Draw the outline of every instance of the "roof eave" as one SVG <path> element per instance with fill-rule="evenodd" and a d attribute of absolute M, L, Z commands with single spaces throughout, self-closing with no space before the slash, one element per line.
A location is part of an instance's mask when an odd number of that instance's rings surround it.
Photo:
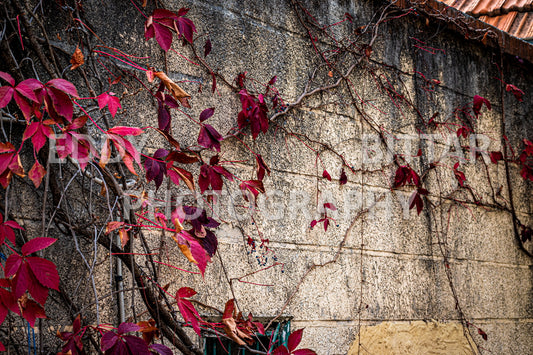
<path fill-rule="evenodd" d="M 480 42 L 487 46 L 499 49 L 508 54 L 517 56 L 528 61 L 533 64 L 533 44 L 526 42 L 526 40 L 515 37 L 497 28 L 441 2 L 436 0 L 396 0 L 390 1 L 392 5 L 404 10 L 413 9 L 418 13 L 446 24 L 448 28 L 462 34 L 468 40 Z"/>

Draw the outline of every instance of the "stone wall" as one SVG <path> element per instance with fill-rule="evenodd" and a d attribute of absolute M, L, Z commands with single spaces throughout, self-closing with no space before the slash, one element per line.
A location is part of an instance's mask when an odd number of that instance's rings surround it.
<path fill-rule="evenodd" d="M 448 349 L 465 349 L 466 353 L 475 353 L 468 345 L 469 338 L 494 354 L 533 354 L 533 295 L 532 260 L 519 248 L 513 230 L 511 213 L 498 208 L 440 199 L 458 187 L 451 168 L 461 152 L 452 150 L 457 138 L 455 131 L 431 130 L 435 144 L 417 134 L 422 125 L 417 112 L 403 103 L 395 103 L 388 94 L 379 88 L 370 72 L 384 73 L 382 64 L 387 64 L 386 78 L 416 105 L 426 120 L 438 111 L 440 119 L 453 121 L 454 109 L 471 105 L 474 95 L 484 96 L 493 104 L 490 112 L 484 107 L 476 123 L 480 141 L 459 140 L 464 145 L 481 145 L 488 136 L 488 151 L 500 150 L 501 115 L 504 104 L 506 131 L 512 148 L 522 149 L 521 138 L 533 138 L 532 111 L 533 65 L 504 54 L 503 78 L 526 92 L 520 104 L 510 93 L 500 93 L 500 53 L 445 29 L 443 25 L 413 14 L 381 24 L 370 58 L 349 76 L 373 124 L 394 135 L 387 151 L 377 135 L 353 106 L 341 104 L 351 100 L 346 86 L 311 97 L 289 114 L 279 117 L 268 133 L 253 141 L 250 136 L 242 138 L 254 150 L 261 153 L 272 172 L 265 180 L 267 195 L 261 195 L 254 225 L 247 219 L 234 218 L 231 202 L 239 197 L 230 190 L 223 192 L 219 217 L 226 222 L 218 233 L 220 255 L 208 267 L 205 278 L 163 269 L 162 285 L 169 281 L 171 294 L 184 285 L 194 287 L 201 302 L 221 308 L 228 299 L 236 297 L 240 309 L 260 317 L 291 316 L 293 329 L 305 327 L 302 345 L 323 354 L 367 353 L 402 353 L 403 349 L 429 352 L 435 343 L 450 342 Z M 208 33 L 214 49 L 206 59 L 212 67 L 231 80 L 238 74 L 246 71 L 249 77 L 264 83 L 277 74 L 276 85 L 286 102 L 294 102 L 302 93 L 311 74 L 320 63 L 290 1 L 171 1 L 164 2 L 172 11 L 186 6 L 201 35 Z M 154 66 L 163 69 L 162 52 L 153 40 L 146 42 L 142 36 L 144 19 L 127 1 L 85 1 L 83 7 L 93 29 L 105 43 L 135 55 L 152 57 Z M 168 71 L 171 78 L 184 81 L 183 86 L 192 96 L 190 114 L 195 118 L 206 107 L 216 107 L 211 123 L 222 133 L 234 126 L 241 106 L 237 96 L 219 80 L 218 93 L 210 94 L 211 77 L 199 66 L 192 65 L 175 53 L 168 52 Z M 410 187 L 390 189 L 396 168 L 390 161 L 389 151 L 405 154 L 414 170 L 423 171 L 434 161 L 428 148 L 450 153 L 441 163 L 450 167 L 427 177 L 423 186 L 431 192 L 435 209 L 424 208 L 419 215 L 409 207 Z M 386 3 L 378 1 L 305 1 L 301 4 L 322 24 L 334 24 L 350 13 L 354 22 L 331 29 L 338 36 L 347 35 L 380 16 Z M 509 199 L 504 164 L 474 159 L 465 148 L 461 168 L 479 200 L 491 206 L 494 193 L 487 182 L 487 172 L 503 206 Z M 143 94 L 124 99 L 118 122 L 122 125 L 156 125 L 155 108 Z M 516 214 L 524 224 L 533 225 L 532 184 L 521 179 L 518 168 L 511 164 L 510 169 Z M 243 146 L 231 138 L 223 143 L 224 160 L 239 161 L 230 168 L 248 180 L 253 177 L 254 164 Z M 335 221 L 325 233 L 321 223 L 311 229 L 310 222 L 320 216 L 317 200 L 336 204 Z M 266 265 L 260 264 L 246 242 L 248 234 L 259 241 L 258 230 L 269 240 Z M 175 118 L 172 131 L 184 145 L 196 143 L 197 129 Z M 468 338 L 463 335 L 454 292 L 467 321 L 482 329 L 489 336 L 485 342 L 473 326 Z M 405 345 L 422 327 L 420 321 L 427 322 L 433 333 L 415 349 Z M 348 184 L 339 186 L 338 178 L 343 163 L 332 150 L 343 155 L 356 174 L 348 173 Z M 168 249 L 174 265 L 188 266 L 186 261 L 169 238 Z M 273 264 L 273 258 L 284 264 L 233 282 L 231 291 L 227 279 L 238 278 Z M 154 136 L 144 143 L 145 154 L 162 147 L 162 141 Z M 322 142 L 332 149 L 317 148 L 322 159 L 318 163 L 310 140 Z M 469 200 L 472 196 L 464 189 L 451 195 L 458 200 Z M 102 268 L 101 293 L 110 282 L 107 269 Z M 302 133 L 309 139 L 306 144 L 283 131 Z M 429 87 L 418 72 L 441 83 Z M 376 335 L 389 345 L 374 348 Z M 337 80 L 324 75 L 319 78 L 324 85 Z M 324 168 L 333 176 L 332 182 L 321 177 Z M 75 43 L 57 42 L 70 52 Z M 387 326 L 383 333 L 370 331 L 381 324 Z M 334 262 L 308 271 L 311 266 L 330 262 Z M 361 345 L 356 335 L 363 326 Z M 153 236 L 153 247 L 159 244 L 159 236 Z M 390 7 L 390 17 L 401 14 Z M 204 84 L 201 94 L 195 81 Z M 114 322 L 112 309 L 107 321 Z M 58 26 L 50 19 L 49 28 Z M 164 196 L 161 189 L 154 196 Z M 355 60 L 348 55 L 342 60 Z"/>

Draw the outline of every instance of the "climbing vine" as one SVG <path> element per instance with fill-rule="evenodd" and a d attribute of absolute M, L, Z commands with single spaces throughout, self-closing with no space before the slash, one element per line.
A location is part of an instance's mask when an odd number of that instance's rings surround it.
<path fill-rule="evenodd" d="M 270 332 L 311 272 L 337 262 L 347 241 L 359 225 L 360 277 L 359 327 L 365 298 L 362 286 L 366 215 L 389 194 L 399 197 L 405 195 L 404 214 L 412 210 L 432 226 L 459 317 L 467 334 L 472 328 L 485 340 L 489 336 L 464 313 L 454 284 L 447 235 L 453 214 L 477 206 L 510 214 L 518 246 L 530 257 L 531 226 L 520 220 L 513 204 L 510 170 L 516 168 L 525 181 L 533 182 L 533 143 L 524 136 L 521 146 L 512 146 L 505 132 L 505 95 L 512 95 L 519 105 L 527 93 L 504 79 L 503 61 L 497 65 L 500 75 L 496 81 L 503 97 L 499 103 L 490 102 L 483 93 L 467 98 L 450 113 L 429 111 L 412 96 L 408 82 L 414 82 L 417 92 L 431 102 L 444 83 L 417 68 L 408 72 L 385 62 L 376 52 L 383 28 L 414 14 L 416 9 L 400 10 L 387 2 L 369 23 L 360 23 L 348 12 L 334 23 L 322 24 L 302 2 L 291 0 L 294 14 L 312 53 L 312 69 L 304 87 L 295 98 L 287 97 L 278 86 L 278 75 L 263 83 L 251 73 L 253 68 L 241 68 L 230 77 L 213 67 L 214 48 L 208 31 L 190 19 L 197 9 L 162 7 L 159 1 L 127 2 L 144 21 L 144 33 L 127 33 L 145 40 L 157 52 L 155 56 L 137 56 L 105 43 L 85 19 L 84 2 L 60 0 L 48 3 L 13 0 L 4 3 L 0 100 L 2 135 L 0 146 L 0 183 L 3 187 L 0 220 L 0 243 L 2 274 L 0 281 L 0 324 L 28 322 L 27 338 L 38 327 L 40 353 L 170 354 L 173 348 L 185 354 L 203 354 L 186 328 L 200 336 L 207 334 L 230 341 L 256 354 L 315 354 L 311 349 L 297 349 L 305 333 L 302 329 L 292 332 L 284 345 L 271 340 L 258 349 L 251 347 Z M 314 160 L 307 163 L 315 169 L 317 218 L 308 220 L 309 229 L 327 233 L 343 224 L 335 217 L 340 207 L 326 196 L 325 186 L 359 184 L 361 197 L 367 193 L 367 179 L 378 177 L 383 191 L 370 206 L 360 207 L 347 226 L 336 251 L 328 261 L 310 264 L 273 319 L 263 323 L 254 318 L 254 309 L 241 309 L 234 291 L 235 282 L 269 286 L 248 281 L 250 276 L 286 267 L 270 243 L 270 236 L 257 221 L 276 169 L 255 142 L 281 138 L 289 152 L 292 145 L 309 152 Z M 349 110 L 360 129 L 361 141 L 374 136 L 376 145 L 363 145 L 358 166 L 345 150 L 290 122 L 307 112 Z M 219 232 L 227 222 L 218 208 L 230 190 L 233 212 L 247 217 L 234 224 L 242 234 L 242 242 L 255 264 L 255 271 L 230 279 L 218 249 Z M 192 286 L 210 272 L 210 264 L 218 257 L 232 297 L 220 306 L 200 303 Z M 68 248 L 84 265 L 91 300 L 84 304 L 75 303 L 82 283 L 67 282 L 74 272 L 61 265 L 61 248 Z M 231 96 L 236 114 L 225 132 L 218 123 L 219 107 L 196 107 L 195 95 Z M 479 131 L 479 120 L 496 106 L 501 108 L 501 135 L 489 139 L 501 141 L 500 150 L 490 150 L 477 144 L 488 136 Z M 108 325 L 101 300 L 131 293 L 131 311 L 121 307 L 118 321 Z M 68 310 L 69 324 L 55 334 L 47 334 L 42 324 L 52 311 L 52 303 Z M 168 70 L 170 59 L 203 71 L 205 81 L 180 80 Z M 117 274 L 108 295 L 103 295 L 95 271 L 107 263 L 111 273 L 124 267 L 129 275 Z M 407 138 L 422 145 L 414 151 L 401 151 L 394 144 L 405 138 L 391 122 L 400 119 L 416 133 Z M 490 195 L 483 195 L 468 177 L 466 164 L 482 165 Z M 61 13 L 61 32 L 56 41 L 47 29 L 49 17 L 44 10 Z M 25 346 L 10 328 L 0 348 L 19 351 Z M 411 38 L 414 49 L 439 56 L 443 51 L 418 38 Z M 507 186 L 496 186 L 491 165 L 504 167 Z M 150 121 L 131 120 L 139 106 L 151 107 Z M 28 228 L 22 220 L 25 212 L 38 210 L 37 227 Z M 168 254 L 173 242 L 189 264 L 176 264 Z M 438 158 L 434 150 L 437 139 L 447 152 Z M 373 82 L 372 90 L 361 89 L 357 80 Z M 184 285 L 178 288 L 167 279 L 169 272 Z M 13 203 L 14 194 L 24 194 L 24 204 Z M 147 140 L 157 140 L 157 150 L 148 148 Z M 218 318 L 215 322 L 203 314 L 214 311 Z M 125 278 L 131 279 L 130 290 L 123 289 Z M 68 51 L 61 41 L 74 44 Z M 472 348 L 482 348 L 472 340 Z"/>

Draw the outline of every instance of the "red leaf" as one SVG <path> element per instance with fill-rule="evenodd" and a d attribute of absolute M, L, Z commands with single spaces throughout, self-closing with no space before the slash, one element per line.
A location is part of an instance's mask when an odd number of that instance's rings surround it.
<path fill-rule="evenodd" d="M 316 355 L 316 352 L 310 349 L 300 349 L 295 351 L 291 354 L 296 355 Z"/>
<path fill-rule="evenodd" d="M 511 84 L 507 84 L 506 87 L 506 91 L 508 92 L 512 92 L 512 93 L 519 102 L 523 102 L 523 98 L 524 92 L 515 86 Z"/>
<path fill-rule="evenodd" d="M 28 257 L 25 259 L 31 270 L 36 278 L 43 286 L 57 290 L 58 290 L 59 284 L 60 279 L 58 274 L 57 269 L 54 263 L 48 260 L 42 258 L 36 257 Z"/>
<path fill-rule="evenodd" d="M 137 136 L 143 133 L 143 129 L 136 127 L 115 126 L 107 131 L 109 133 L 115 134 L 121 136 L 129 136 L 127 135 L 133 136 Z"/>
<path fill-rule="evenodd" d="M 330 203 L 324 203 L 323 205 L 324 209 L 329 209 L 333 211 L 337 210 L 336 206 L 334 204 Z"/>
<path fill-rule="evenodd" d="M 122 107 L 120 103 L 120 99 L 112 92 L 106 93 L 108 92 L 105 92 L 100 95 L 97 98 L 100 110 L 106 106 L 106 104 L 113 118 L 116 114 L 119 108 L 123 108 Z"/>
<path fill-rule="evenodd" d="M 317 220 L 312 220 L 314 221 L 311 221 L 310 227 L 311 229 L 316 226 L 317 222 L 318 224 Z"/>
<path fill-rule="evenodd" d="M 303 328 L 296 331 L 295 331 L 289 336 L 287 346 L 290 353 L 291 353 L 297 348 L 301 341 L 304 329 Z"/>
<path fill-rule="evenodd" d="M 222 318 L 225 319 L 229 318 L 233 318 L 233 316 L 235 308 L 234 299 L 231 299 L 226 302 L 225 307 Z"/>
<path fill-rule="evenodd" d="M 34 272 L 29 272 L 28 292 L 30 293 L 34 300 L 35 300 L 39 303 L 44 306 L 45 303 L 48 297 L 49 292 L 48 288 L 42 285 L 37 279 L 33 273 Z M 25 267 L 29 268 L 29 264 Z"/>
<path fill-rule="evenodd" d="M 28 289 L 31 277 L 31 271 L 26 263 L 23 260 L 12 281 L 14 294 L 16 299 L 20 299 Z"/>
<path fill-rule="evenodd" d="M 0 71 L 0 78 L 4 79 L 5 80 L 10 83 L 11 86 L 13 86 L 15 85 L 15 81 L 11 75 L 5 72 Z"/>
<path fill-rule="evenodd" d="M 7 86 L 4 86 L 0 87 L 0 108 L 3 108 L 7 106 L 11 100 L 14 92 L 15 90 L 11 87 Z"/>
<path fill-rule="evenodd" d="M 254 198 L 254 200 L 256 200 L 259 193 L 264 193 L 265 191 L 262 181 L 258 180 L 247 180 L 249 181 L 244 181 L 240 184 L 240 188 L 243 193 L 243 197 L 247 202 L 249 200 L 247 194 L 246 196 L 246 191 L 248 191 L 253 194 Z"/>
<path fill-rule="evenodd" d="M 8 278 L 16 274 L 22 264 L 23 259 L 22 259 L 20 255 L 19 255 L 15 253 L 9 256 L 6 261 L 5 265 L 4 274 L 6 278 Z"/>
<path fill-rule="evenodd" d="M 72 96 L 76 97 L 77 98 L 79 97 L 75 86 L 70 82 L 66 80 L 62 79 L 52 79 L 46 83 L 46 86 L 50 86 Z"/>
<path fill-rule="evenodd" d="M 195 332 L 200 336 L 201 332 L 200 331 L 199 322 L 198 322 L 201 318 L 196 309 L 189 300 L 185 299 L 197 293 L 189 288 L 185 287 L 180 289 L 176 295 L 176 300 L 178 304 L 178 307 L 182 316 L 186 322 L 190 322 Z"/>
<path fill-rule="evenodd" d="M 324 170 L 322 176 L 328 180 L 331 181 L 332 179 L 330 175 L 327 171 L 328 170 Z"/>
<path fill-rule="evenodd" d="M 194 289 L 187 287 L 183 287 L 179 289 L 176 294 L 176 297 L 185 298 L 189 298 L 197 294 L 197 293 Z"/>
<path fill-rule="evenodd" d="M 487 106 L 488 110 L 491 110 L 491 105 L 490 101 L 480 96 L 476 95 L 475 94 L 473 101 L 473 110 L 476 116 L 478 116 L 480 112 L 482 105 L 484 104 Z"/>
<path fill-rule="evenodd" d="M 158 354 L 163 355 L 173 355 L 173 353 L 167 346 L 160 344 L 156 343 L 149 345 L 149 349 L 150 349 L 157 352 Z"/>
<path fill-rule="evenodd" d="M 36 160 L 34 164 L 28 173 L 28 177 L 31 179 L 34 184 L 35 188 L 38 188 L 40 185 L 44 176 L 46 175 L 46 171 L 42 165 Z"/>
<path fill-rule="evenodd" d="M 26 256 L 38 251 L 44 249 L 48 247 L 57 241 L 57 239 L 45 237 L 38 237 L 32 239 L 26 243 L 22 246 L 21 250 L 24 256 Z"/>

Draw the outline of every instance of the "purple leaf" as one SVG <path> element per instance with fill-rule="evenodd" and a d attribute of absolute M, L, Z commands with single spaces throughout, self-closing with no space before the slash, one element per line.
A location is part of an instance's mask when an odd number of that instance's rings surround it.
<path fill-rule="evenodd" d="M 117 330 L 118 334 L 123 334 L 131 332 L 138 331 L 140 328 L 137 324 L 133 323 L 124 322 L 120 324 Z"/>
<path fill-rule="evenodd" d="M 158 125 L 159 129 L 165 132 L 169 132 L 170 128 L 171 118 L 171 114 L 169 108 L 161 102 L 159 100 L 158 105 Z"/>
<path fill-rule="evenodd" d="M 213 116 L 214 112 L 214 108 L 208 108 L 204 110 L 203 110 L 201 114 L 200 115 L 200 122 L 202 122 L 206 120 L 212 116 Z"/>
<path fill-rule="evenodd" d="M 167 346 L 160 344 L 155 343 L 155 344 L 150 345 L 149 349 L 155 350 L 158 354 L 163 355 L 173 355 L 173 353 Z"/>
<path fill-rule="evenodd" d="M 119 339 L 119 338 L 115 332 L 109 331 L 102 336 L 101 343 L 101 349 L 102 351 L 106 351 L 112 348 L 116 344 Z"/>

